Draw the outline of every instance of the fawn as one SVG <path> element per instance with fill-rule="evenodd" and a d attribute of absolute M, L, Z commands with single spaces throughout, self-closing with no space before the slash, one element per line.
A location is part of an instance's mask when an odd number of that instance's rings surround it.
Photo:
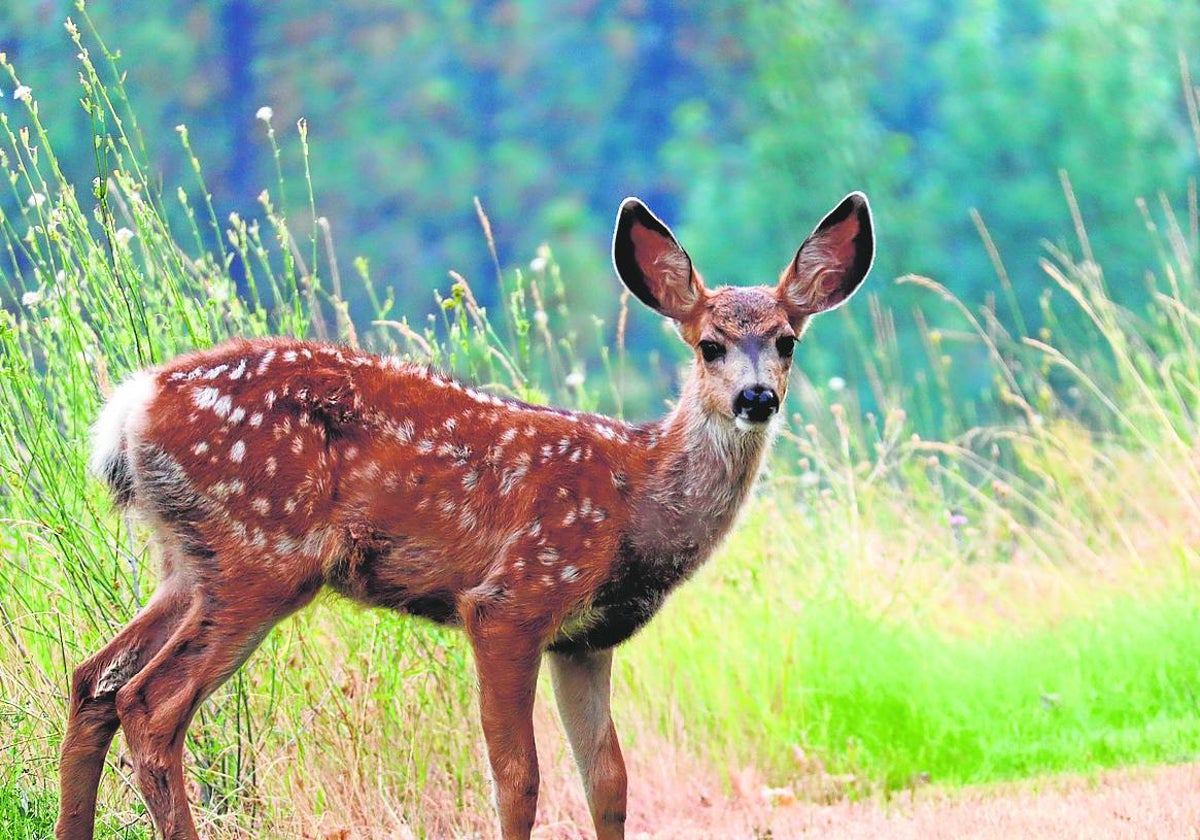
<path fill-rule="evenodd" d="M 150 527 L 162 552 L 161 584 L 144 608 L 109 644 L 74 671 L 61 758 L 60 840 L 92 838 L 98 780 L 113 735 L 124 726 L 135 779 L 159 837 L 196 838 L 182 768 L 185 732 L 200 703 L 239 668 L 275 623 L 309 603 L 323 586 L 368 605 L 388 607 L 464 629 L 474 650 L 481 715 L 504 839 L 530 837 L 540 784 L 531 718 L 539 664 L 548 651 L 556 699 L 599 839 L 624 837 L 627 775 L 609 707 L 612 650 L 650 620 L 671 590 L 695 571 L 729 529 L 759 471 L 788 382 L 793 350 L 811 315 L 839 306 L 859 287 L 873 261 L 873 229 L 866 197 L 853 192 L 820 222 L 773 286 L 707 288 L 669 229 L 634 197 L 620 204 L 613 241 L 613 263 L 622 281 L 643 303 L 672 320 L 696 356 L 675 408 L 661 421 L 632 425 L 602 416 L 531 405 L 466 387 L 427 368 L 342 347 L 288 339 L 235 340 L 135 374 L 112 393 L 95 426 L 91 470 Z"/>

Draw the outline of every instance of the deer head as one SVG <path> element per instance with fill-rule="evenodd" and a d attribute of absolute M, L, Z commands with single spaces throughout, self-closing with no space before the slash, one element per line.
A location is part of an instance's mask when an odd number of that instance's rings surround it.
<path fill-rule="evenodd" d="M 841 306 L 856 290 L 870 269 L 875 248 L 869 203 L 863 193 L 851 193 L 821 221 L 801 245 L 775 285 L 708 288 L 669 228 L 637 198 L 627 198 L 619 209 L 613 243 L 613 263 L 622 281 L 641 302 L 677 323 L 680 336 L 696 353 L 692 373 L 700 409 L 706 416 L 750 434 L 765 431 L 785 395 L 795 346 L 812 315 Z"/>

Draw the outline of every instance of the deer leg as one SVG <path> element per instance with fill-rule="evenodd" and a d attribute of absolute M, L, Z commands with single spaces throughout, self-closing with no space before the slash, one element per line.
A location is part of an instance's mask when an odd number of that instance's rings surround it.
<path fill-rule="evenodd" d="M 115 699 L 117 690 L 152 659 L 186 612 L 190 596 L 166 584 L 161 586 L 141 612 L 102 649 L 74 670 L 69 701 L 69 716 L 61 748 L 60 775 L 60 812 L 54 833 L 57 840 L 90 840 L 93 836 L 97 790 L 105 758 L 119 723 Z"/>
<path fill-rule="evenodd" d="M 580 772 L 598 840 L 620 840 L 624 837 L 627 781 L 626 770 L 610 710 L 610 697 L 612 650 L 598 652 L 550 653 L 550 668 L 558 708 L 578 768 Z"/>
<path fill-rule="evenodd" d="M 137 784 L 159 836 L 165 840 L 198 840 L 187 798 L 182 763 L 186 731 L 200 703 L 236 671 L 277 621 L 309 601 L 316 592 L 277 591 L 241 581 L 238 593 L 226 592 L 212 585 L 195 593 L 187 616 L 148 665 L 116 693 L 116 706 L 129 748 Z"/>
<path fill-rule="evenodd" d="M 117 690 L 140 670 L 159 650 L 186 610 L 189 597 L 161 586 L 144 609 L 101 650 L 74 670 L 68 722 L 61 749 L 60 776 L 60 813 L 55 835 L 62 840 L 93 837 L 96 793 L 106 754 L 119 724 L 115 699 Z"/>
<path fill-rule="evenodd" d="M 518 631 L 499 633 L 489 632 L 498 629 L 467 625 L 475 657 L 479 683 L 481 718 L 494 782 L 503 840 L 528 840 L 535 820 L 539 785 L 539 774 L 533 728 L 533 707 L 541 652 L 536 639 L 528 638 L 531 634 Z"/>

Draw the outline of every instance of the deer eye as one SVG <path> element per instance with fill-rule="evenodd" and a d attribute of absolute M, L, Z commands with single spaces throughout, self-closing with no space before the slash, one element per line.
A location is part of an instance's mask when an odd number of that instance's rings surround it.
<path fill-rule="evenodd" d="M 775 345 L 780 357 L 786 359 L 792 357 L 796 342 L 795 336 L 782 336 L 776 340 Z"/>
<path fill-rule="evenodd" d="M 723 357 L 726 351 L 725 347 L 716 341 L 704 340 L 698 345 L 703 357 L 706 362 L 712 362 Z"/>

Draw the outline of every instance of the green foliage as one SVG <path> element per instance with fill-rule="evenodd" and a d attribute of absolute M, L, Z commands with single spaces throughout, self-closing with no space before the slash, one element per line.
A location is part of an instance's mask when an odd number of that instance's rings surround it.
<path fill-rule="evenodd" d="M 565 273 L 573 311 L 614 318 L 615 287 L 604 254 L 613 209 L 625 194 L 641 194 L 676 227 L 711 282 L 770 282 L 818 217 L 849 189 L 867 189 L 882 220 L 874 290 L 899 312 L 928 304 L 918 293 L 882 286 L 891 277 L 912 272 L 933 277 L 972 307 L 1000 293 L 1008 328 L 1038 327 L 1044 281 L 1036 259 L 1043 239 L 1062 244 L 1073 237 L 1058 174 L 1067 171 L 1099 261 L 1124 282 L 1112 291 L 1117 302 L 1132 306 L 1146 298 L 1140 279 L 1156 259 L 1140 232 L 1136 202 L 1192 175 L 1191 140 L 1178 88 L 1178 58 L 1200 48 L 1200 9 L 1176 3 L 1072 0 L 830 4 L 808 0 L 750 6 L 731 3 L 609 4 L 563 11 L 532 2 L 357 4 L 336 11 L 306 2 L 262 6 L 239 0 L 169 3 L 128 0 L 95 4 L 96 20 L 135 60 L 126 64 L 153 169 L 167 183 L 188 183 L 192 164 L 173 150 L 176 125 L 191 124 L 218 218 L 257 215 L 259 188 L 280 158 L 287 183 L 274 197 L 278 214 L 298 229 L 312 224 L 295 125 L 303 118 L 318 160 L 310 182 L 343 252 L 362 256 L 403 317 L 420 317 L 429 293 L 453 267 L 469 280 L 484 308 L 503 301 L 470 201 L 478 195 L 494 221 L 494 242 L 505 265 L 525 263 L 548 241 Z M 57 26 L 69 8 L 61 1 L 0 9 L 0 44 L 38 95 L 63 104 L 74 79 Z M 84 184 L 94 169 L 84 115 L 75 111 L 50 127 L 64 172 Z M 866 393 L 854 343 L 831 334 L 809 348 L 807 364 L 820 378 L 841 375 Z M 957 397 L 996 399 L 982 358 L 947 380 Z M 635 319 L 628 338 L 639 351 L 664 350 L 667 340 Z M 984 224 L 1007 265 L 999 288 L 979 230 Z M 360 320 L 375 314 L 368 295 L 354 285 L 345 290 L 351 312 Z M 600 347 L 586 318 L 571 325 L 588 357 Z M 270 105 L 282 148 L 274 147 L 257 112 Z M 915 331 L 904 329 L 899 351 L 919 356 Z M 207 248 L 218 247 L 220 231 L 201 226 Z M 1083 328 L 1073 321 L 1060 325 L 1069 340 Z M 937 329 L 943 316 L 936 309 L 921 315 Z"/>

